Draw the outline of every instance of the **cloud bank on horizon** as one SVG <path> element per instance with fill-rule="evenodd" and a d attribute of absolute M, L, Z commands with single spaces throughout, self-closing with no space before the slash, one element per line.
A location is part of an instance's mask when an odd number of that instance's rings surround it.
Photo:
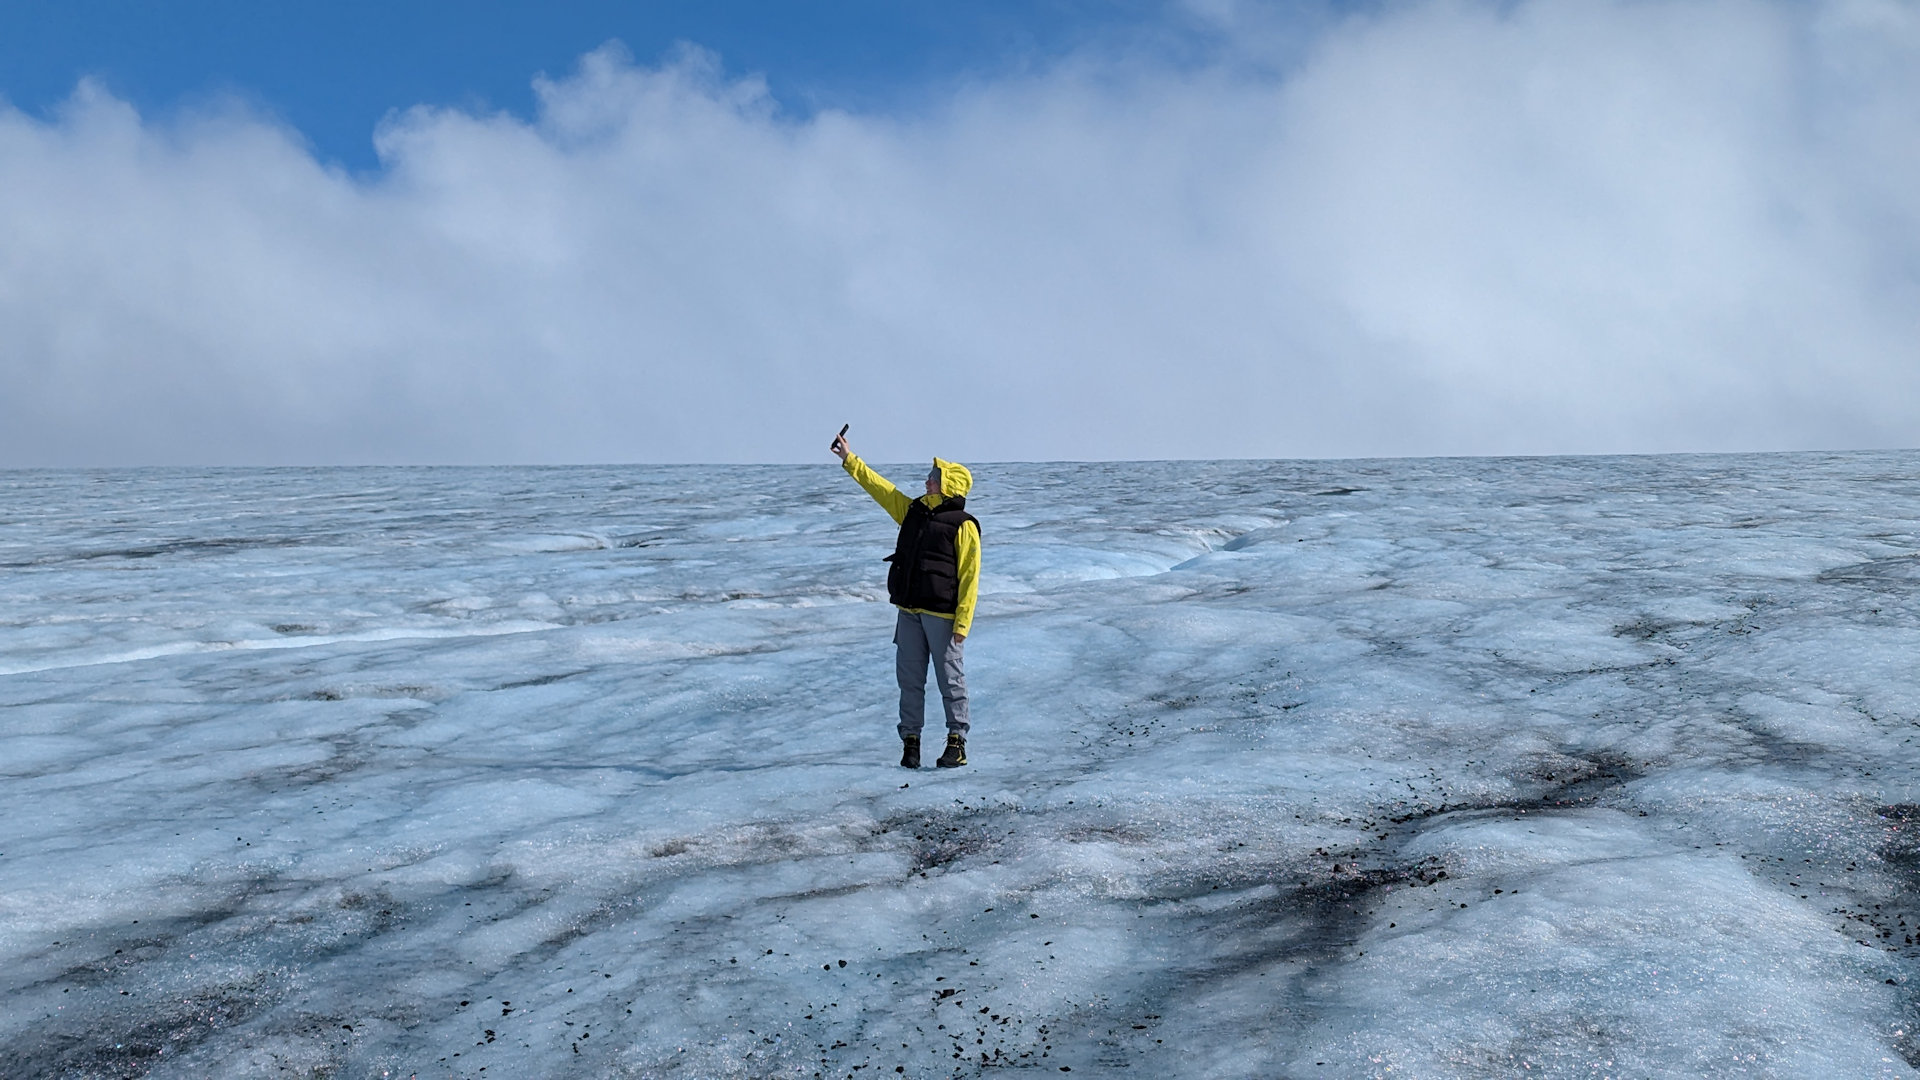
<path fill-rule="evenodd" d="M 1220 48 L 1202 63 L 1173 63 L 1122 47 L 1092 47 L 1043 69 L 977 81 L 913 116 L 785 112 L 763 86 L 694 48 L 654 66 L 609 44 L 565 77 L 540 82 L 534 117 L 421 108 L 394 113 L 377 134 L 383 169 L 356 176 L 318 163 L 298 133 L 243 108 L 157 123 L 88 83 L 51 119 L 0 109 L 0 465 L 819 460 L 839 423 L 875 458 L 1037 459 L 1630 452 L 1920 445 L 1920 7 L 1899 0 L 1410 2 L 1329 22 L 1303 45 L 1254 6 L 1219 0 L 1190 11 L 1218 23 Z"/>

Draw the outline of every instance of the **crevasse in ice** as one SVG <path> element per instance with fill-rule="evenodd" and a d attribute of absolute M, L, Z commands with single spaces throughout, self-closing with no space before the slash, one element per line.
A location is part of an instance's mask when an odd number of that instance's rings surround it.
<path fill-rule="evenodd" d="M 967 647 L 975 730 L 965 770 L 897 769 L 883 564 L 893 527 L 835 466 L 0 472 L 0 1051 L 10 1076 L 978 1076 L 1002 1067 L 1198 1076 L 1914 1076 L 1920 720 L 1920 454 L 1587 459 L 981 465 L 971 502 L 986 536 L 982 614 Z"/>

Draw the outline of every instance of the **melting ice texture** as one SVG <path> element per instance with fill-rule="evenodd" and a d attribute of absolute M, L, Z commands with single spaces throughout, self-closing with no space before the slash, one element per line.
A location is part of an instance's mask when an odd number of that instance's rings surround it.
<path fill-rule="evenodd" d="M 987 560 L 980 620 L 968 647 L 975 730 L 965 770 L 899 770 L 882 569 L 892 526 L 836 468 L 359 469 L 0 473 L 0 1048 L 10 1076 L 980 1076 L 1004 1069 L 1191 1077 L 1915 1076 L 1920 788 L 1920 454 L 1589 459 L 985 465 L 976 473 Z"/>

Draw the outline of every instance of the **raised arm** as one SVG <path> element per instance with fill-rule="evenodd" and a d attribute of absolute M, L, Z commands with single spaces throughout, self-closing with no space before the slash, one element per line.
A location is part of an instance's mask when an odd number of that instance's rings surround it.
<path fill-rule="evenodd" d="M 833 442 L 832 451 L 841 458 L 845 471 L 889 514 L 896 524 L 902 523 L 912 500 L 900 491 L 889 481 L 868 467 L 851 449 L 843 434 Z"/>

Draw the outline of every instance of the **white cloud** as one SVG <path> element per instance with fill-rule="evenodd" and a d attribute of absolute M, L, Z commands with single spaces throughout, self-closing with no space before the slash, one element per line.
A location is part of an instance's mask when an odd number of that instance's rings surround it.
<path fill-rule="evenodd" d="M 1555 0 L 1551 3 L 1418 2 L 1330 24 L 1283 46 L 1248 3 L 1194 5 L 1230 35 L 1212 64 L 1180 69 L 1112 49 L 968 88 L 928 115 L 784 117 L 758 81 L 731 79 L 700 52 L 649 68 L 606 48 L 540 91 L 534 120 L 422 109 L 396 114 L 378 134 L 385 170 L 360 178 L 319 166 L 294 133 L 244 111 L 157 124 L 86 84 L 51 121 L 0 108 L 0 463 L 812 460 L 844 420 L 870 456 L 982 458 L 1233 456 L 1739 449 L 1920 444 L 1920 43 L 1920 8 L 1905 2 Z"/>

